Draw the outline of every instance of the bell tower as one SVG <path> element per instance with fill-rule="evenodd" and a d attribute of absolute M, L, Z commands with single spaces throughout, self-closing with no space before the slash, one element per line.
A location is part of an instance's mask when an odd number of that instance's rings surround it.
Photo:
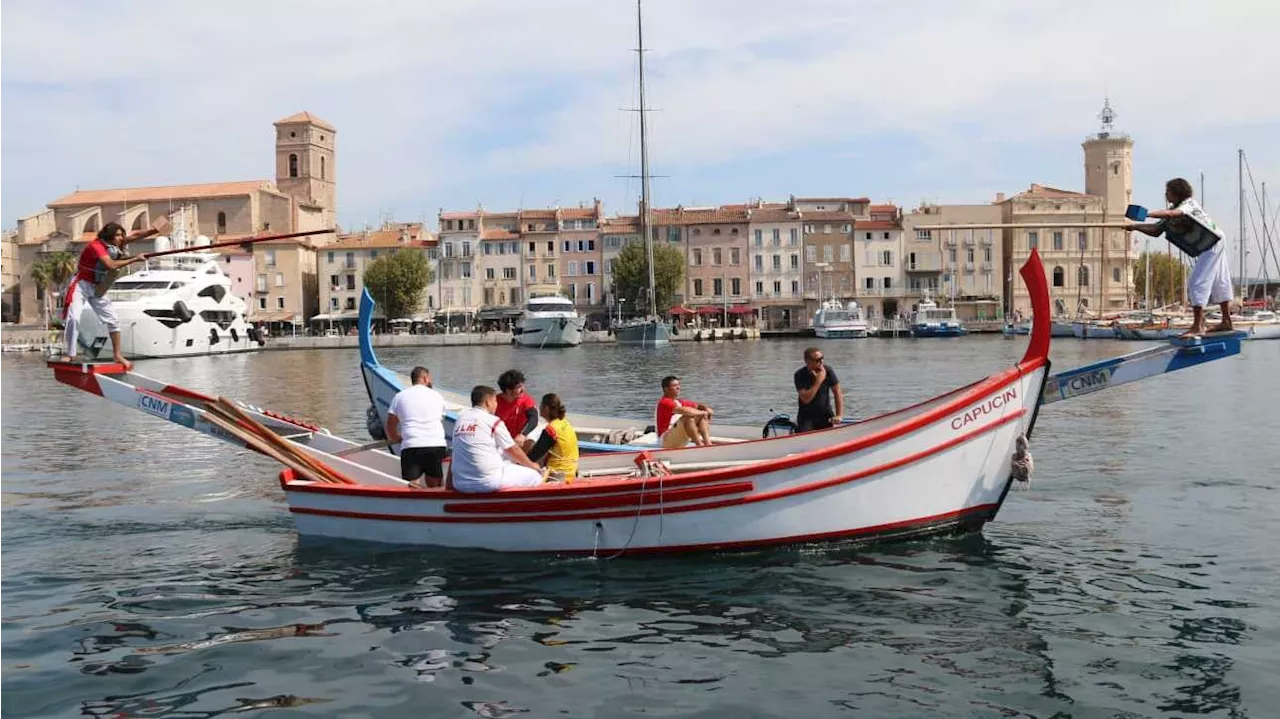
<path fill-rule="evenodd" d="M 284 193 L 291 196 L 299 203 L 323 209 L 330 224 L 336 216 L 336 196 L 335 127 L 308 112 L 304 111 L 274 122 L 276 133 L 276 185 Z"/>
<path fill-rule="evenodd" d="M 1103 198 L 1109 220 L 1123 216 L 1132 196 L 1132 175 L 1133 141 L 1127 134 L 1114 132 L 1115 113 L 1107 98 L 1104 102 L 1104 106 L 1098 117 L 1102 124 L 1100 132 L 1089 137 L 1083 144 L 1085 164 L 1085 193 Z"/>

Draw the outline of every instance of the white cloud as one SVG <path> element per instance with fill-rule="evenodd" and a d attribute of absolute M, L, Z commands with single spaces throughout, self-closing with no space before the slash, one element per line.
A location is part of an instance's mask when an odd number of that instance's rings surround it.
<path fill-rule="evenodd" d="M 4 215 L 9 221 L 78 186 L 111 186 L 268 177 L 273 173 L 270 121 L 308 108 L 338 126 L 340 205 L 349 224 L 394 196 L 433 210 L 458 184 L 501 183 L 503 177 L 597 170 L 602 186 L 636 161 L 633 117 L 618 109 L 634 105 L 634 4 L 623 0 L 463 3 L 345 2 L 87 3 L 8 1 L 4 9 L 2 68 L 7 112 L 3 115 Z M 1079 143 L 1107 93 L 1146 157 L 1173 152 L 1209 133 L 1221 140 L 1237 126 L 1277 127 L 1280 97 L 1269 90 L 1280 73 L 1280 56 L 1272 45 L 1280 4 L 1081 0 L 1068 4 L 912 2 L 686 2 L 651 0 L 645 7 L 653 128 L 653 158 L 656 169 L 691 170 L 893 134 L 910 136 L 934 151 L 940 168 L 980 167 L 1001 143 Z M 1063 172 L 1062 167 L 981 181 L 1012 191 Z M 1280 167 L 1279 147 L 1255 147 L 1255 169 Z M 962 187 L 964 178 L 952 177 L 920 192 Z M 831 165 L 813 173 L 841 176 L 841 161 L 833 151 Z M 881 187 L 832 188 L 883 197 Z M 901 171 L 927 179 L 928 162 Z M 583 198 L 610 190 L 574 186 Z"/>

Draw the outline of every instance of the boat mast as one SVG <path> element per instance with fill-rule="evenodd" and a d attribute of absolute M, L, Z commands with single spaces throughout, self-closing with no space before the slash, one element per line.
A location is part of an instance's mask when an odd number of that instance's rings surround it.
<path fill-rule="evenodd" d="M 642 191 L 640 219 L 647 255 L 650 313 L 651 317 L 657 318 L 656 301 L 656 286 L 650 210 L 650 175 L 647 148 L 647 131 L 644 74 L 644 57 L 641 0 L 637 0 L 638 75 L 640 130 L 640 146 Z"/>
<path fill-rule="evenodd" d="M 1243 149 L 1238 149 L 1238 189 L 1239 195 L 1238 199 L 1239 207 L 1239 273 L 1238 278 L 1242 301 L 1246 299 L 1245 276 L 1245 196 L 1243 188 L 1243 170 L 1244 156 Z"/>

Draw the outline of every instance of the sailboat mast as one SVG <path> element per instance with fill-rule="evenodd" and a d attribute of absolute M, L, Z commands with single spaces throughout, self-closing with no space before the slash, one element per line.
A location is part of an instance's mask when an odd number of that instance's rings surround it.
<path fill-rule="evenodd" d="M 637 0 L 638 74 L 640 130 L 641 177 L 642 183 L 641 216 L 641 228 L 646 246 L 648 271 L 650 316 L 658 317 L 656 306 L 656 286 L 651 221 L 650 194 L 650 174 L 647 147 L 647 109 L 645 101 L 643 30 L 641 0 Z"/>
<path fill-rule="evenodd" d="M 1238 149 L 1238 158 L 1239 226 L 1239 279 L 1242 302 L 1245 298 L 1246 289 L 1245 284 L 1245 197 L 1243 189 L 1243 166 L 1244 156 L 1243 149 Z"/>

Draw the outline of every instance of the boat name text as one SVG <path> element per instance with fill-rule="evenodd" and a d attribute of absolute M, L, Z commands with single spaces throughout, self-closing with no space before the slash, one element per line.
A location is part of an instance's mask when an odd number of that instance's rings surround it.
<path fill-rule="evenodd" d="M 141 410 L 159 418 L 169 419 L 171 408 L 171 402 L 154 395 L 140 391 L 138 395 L 137 407 Z"/>
<path fill-rule="evenodd" d="M 959 430 L 985 416 L 994 413 L 1018 397 L 1017 388 L 1012 387 L 1001 394 L 990 398 L 980 405 L 951 420 L 951 426 L 953 430 Z"/>

